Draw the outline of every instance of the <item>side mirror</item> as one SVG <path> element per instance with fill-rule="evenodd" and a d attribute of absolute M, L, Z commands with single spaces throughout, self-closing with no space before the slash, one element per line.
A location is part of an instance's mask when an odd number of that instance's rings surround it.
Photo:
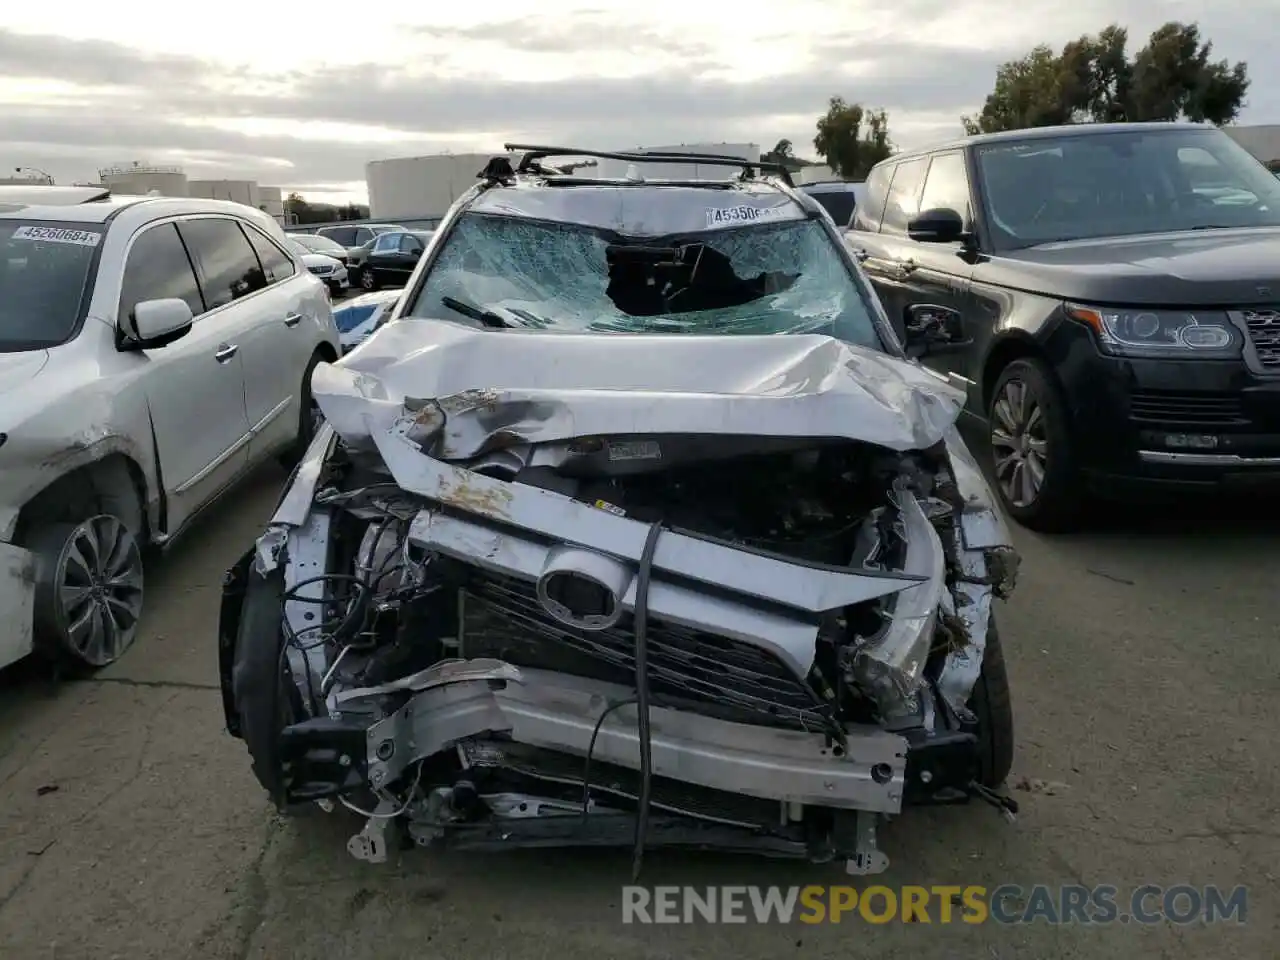
<path fill-rule="evenodd" d="M 934 208 L 922 212 L 908 222 L 907 234 L 910 239 L 920 242 L 937 243 L 948 243 L 963 240 L 967 234 L 963 219 L 959 213 L 949 208 Z"/>
<path fill-rule="evenodd" d="M 965 348 L 973 342 L 966 332 L 961 313 L 950 307 L 928 304 L 916 304 L 907 308 L 904 334 L 905 345 L 908 356 L 916 358 L 950 352 Z"/>
<path fill-rule="evenodd" d="M 127 345 L 134 349 L 152 349 L 164 346 L 184 336 L 191 328 L 194 318 L 190 307 L 186 301 L 178 298 L 165 298 L 139 302 L 129 316 L 120 319 L 119 326 Z"/>

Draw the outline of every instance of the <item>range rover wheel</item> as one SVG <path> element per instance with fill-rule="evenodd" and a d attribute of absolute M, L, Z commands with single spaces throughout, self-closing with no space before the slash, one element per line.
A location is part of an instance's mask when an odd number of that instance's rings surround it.
<path fill-rule="evenodd" d="M 1064 399 L 1046 364 L 1036 358 L 1023 358 L 1010 364 L 1001 372 L 992 391 L 988 415 L 991 450 L 998 490 L 1006 510 L 1020 523 L 1032 529 L 1044 531 L 1064 531 L 1076 526 L 1083 496 L 1073 453 Z"/>
<path fill-rule="evenodd" d="M 144 577 L 142 556 L 136 537 L 123 520 L 110 514 L 98 514 L 79 523 L 53 523 L 33 531 L 29 544 L 37 558 L 37 579 L 35 593 L 35 623 L 37 640 L 47 653 L 82 667 L 96 668 L 108 665 L 124 654 L 135 641 L 144 599 Z"/>
<path fill-rule="evenodd" d="M 360 273 L 360 285 L 363 290 L 372 292 L 378 290 L 378 284 L 375 276 L 371 268 L 365 266 Z"/>
<path fill-rule="evenodd" d="M 994 612 L 990 616 L 981 672 L 972 692 L 968 705 L 978 719 L 979 757 L 979 783 L 990 788 L 996 788 L 1006 780 L 1012 766 L 1014 747 L 1014 725 L 1008 677 Z"/>

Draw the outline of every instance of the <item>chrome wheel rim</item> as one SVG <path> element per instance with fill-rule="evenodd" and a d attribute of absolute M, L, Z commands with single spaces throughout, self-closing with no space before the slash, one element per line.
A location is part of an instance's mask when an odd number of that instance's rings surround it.
<path fill-rule="evenodd" d="M 996 477 L 1005 498 L 1013 505 L 1022 508 L 1031 506 L 1039 496 L 1043 486 L 1049 461 L 1043 411 L 1029 387 L 1022 380 L 1012 379 L 1004 384 L 993 405 L 991 441 Z"/>
<path fill-rule="evenodd" d="M 372 290 L 374 285 L 374 278 L 372 273 L 367 269 L 361 272 L 361 287 L 367 290 Z"/>
<path fill-rule="evenodd" d="M 112 662 L 125 652 L 134 640 L 143 604 L 143 568 L 140 550 L 128 528 L 115 517 L 103 515 L 86 520 L 73 529 L 59 557 L 55 576 L 56 602 L 64 640 L 70 651 L 90 665 L 102 666 Z"/>

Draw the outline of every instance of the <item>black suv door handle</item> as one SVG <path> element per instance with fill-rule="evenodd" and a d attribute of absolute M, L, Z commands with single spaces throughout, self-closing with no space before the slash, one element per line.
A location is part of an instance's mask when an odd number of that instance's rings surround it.
<path fill-rule="evenodd" d="M 297 313 L 291 313 L 284 318 L 284 322 L 287 327 L 295 327 L 302 321 L 302 315 Z"/>

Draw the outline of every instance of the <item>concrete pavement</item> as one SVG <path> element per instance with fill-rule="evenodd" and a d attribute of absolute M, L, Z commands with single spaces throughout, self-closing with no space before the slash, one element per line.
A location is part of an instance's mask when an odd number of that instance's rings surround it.
<path fill-rule="evenodd" d="M 1000 619 L 1012 676 L 1019 737 L 1014 773 L 1023 812 L 1010 826 L 985 805 L 911 812 L 885 830 L 881 841 L 894 862 L 885 884 L 1212 884 L 1253 887 L 1246 926 L 1110 927 L 868 925 L 854 918 L 836 926 L 625 926 L 620 923 L 620 886 L 629 881 L 627 853 L 529 853 L 479 857 L 408 853 L 381 867 L 352 861 L 343 846 L 358 823 L 342 814 L 281 821 L 252 779 L 242 744 L 223 734 L 213 635 L 222 571 L 257 534 L 284 477 L 269 469 L 227 502 L 149 573 L 152 602 L 140 641 L 123 661 L 90 680 L 55 685 L 26 668 L 0 678 L 0 959 L 23 960 L 370 958 L 498 956 L 587 960 L 699 956 L 1020 960 L 1274 956 L 1280 846 L 1280 775 L 1275 744 L 1280 718 L 1280 523 L 1259 523 L 1238 504 L 1208 518 L 1187 507 L 1113 520 L 1101 532 L 1051 540 L 1022 532 L 1023 580 Z M 645 884 L 846 883 L 840 869 L 658 851 L 647 859 Z"/>

